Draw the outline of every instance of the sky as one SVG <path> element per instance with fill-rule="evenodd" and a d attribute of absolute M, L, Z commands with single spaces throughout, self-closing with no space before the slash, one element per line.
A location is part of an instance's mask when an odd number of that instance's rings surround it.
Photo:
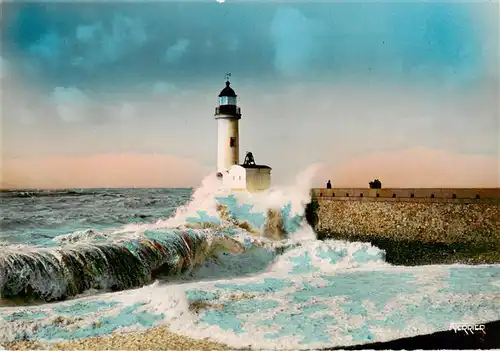
<path fill-rule="evenodd" d="M 197 187 L 205 176 L 216 170 L 217 123 L 213 115 L 226 72 L 231 72 L 231 81 L 243 113 L 240 123 L 240 162 L 246 151 L 252 151 L 257 163 L 272 166 L 273 185 L 292 183 L 298 173 L 316 162 L 324 165 L 312 185 L 323 186 L 330 178 L 334 187 L 367 187 L 369 181 L 379 177 L 384 187 L 500 187 L 499 36 L 499 3 L 495 1 L 441 2 L 392 1 L 388 2 L 312 1 L 308 2 L 227 0 L 223 3 L 206 1 L 128 2 L 46 2 L 2 2 L 1 23 L 1 187 L 41 188 L 100 187 Z"/>

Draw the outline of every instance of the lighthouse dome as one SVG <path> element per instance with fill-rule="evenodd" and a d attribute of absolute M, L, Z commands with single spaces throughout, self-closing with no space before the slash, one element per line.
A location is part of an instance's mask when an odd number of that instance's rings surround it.
<path fill-rule="evenodd" d="M 235 92 L 230 86 L 230 82 L 228 81 L 226 81 L 226 87 L 220 92 L 219 97 L 235 97 L 237 96 Z"/>

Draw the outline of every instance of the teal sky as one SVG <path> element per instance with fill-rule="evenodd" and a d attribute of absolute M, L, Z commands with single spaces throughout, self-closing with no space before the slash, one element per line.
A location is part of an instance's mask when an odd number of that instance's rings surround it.
<path fill-rule="evenodd" d="M 69 170 L 88 162 L 90 169 L 109 162 L 95 160 L 108 157 L 115 161 L 113 181 L 80 170 L 77 185 L 117 185 L 119 174 L 127 171 L 135 175 L 125 185 L 195 185 L 205 173 L 213 170 L 216 162 L 216 121 L 212 118 L 217 95 L 224 85 L 224 74 L 231 71 L 233 86 L 239 96 L 243 114 L 240 124 L 242 151 L 253 151 L 257 162 L 272 165 L 274 180 L 284 181 L 311 163 L 321 162 L 327 165 L 326 177 L 353 162 L 369 164 L 376 158 L 390 158 L 411 150 L 420 150 L 422 161 L 442 157 L 461 164 L 481 158 L 490 180 L 498 178 L 499 137 L 499 64 L 498 3 L 494 2 L 268 2 L 228 1 L 222 4 L 212 1 L 147 3 L 2 3 L 2 171 L 4 184 L 65 184 Z M 385 170 L 358 170 L 367 182 Z M 459 169 L 450 165 L 445 172 L 456 173 Z M 44 169 L 38 176 L 31 174 L 38 166 Z M 134 166 L 141 163 L 144 175 Z"/>

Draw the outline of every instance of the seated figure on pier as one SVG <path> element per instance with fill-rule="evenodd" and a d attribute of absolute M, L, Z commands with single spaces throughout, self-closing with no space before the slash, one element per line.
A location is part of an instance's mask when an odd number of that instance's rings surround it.
<path fill-rule="evenodd" d="M 382 185 L 379 179 L 375 179 L 374 181 L 370 182 L 369 183 L 369 187 L 372 189 L 381 189 L 381 185 Z"/>

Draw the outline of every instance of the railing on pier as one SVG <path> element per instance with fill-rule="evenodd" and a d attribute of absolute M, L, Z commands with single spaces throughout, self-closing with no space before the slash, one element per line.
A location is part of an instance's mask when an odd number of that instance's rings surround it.
<path fill-rule="evenodd" d="M 380 189 L 358 188 L 335 188 L 331 189 L 323 188 L 315 188 L 311 190 L 312 199 L 321 200 L 345 200 L 386 201 L 401 201 L 420 202 L 424 201 L 439 202 L 472 202 L 476 201 L 485 202 L 500 202 L 500 188 L 386 188 Z"/>

